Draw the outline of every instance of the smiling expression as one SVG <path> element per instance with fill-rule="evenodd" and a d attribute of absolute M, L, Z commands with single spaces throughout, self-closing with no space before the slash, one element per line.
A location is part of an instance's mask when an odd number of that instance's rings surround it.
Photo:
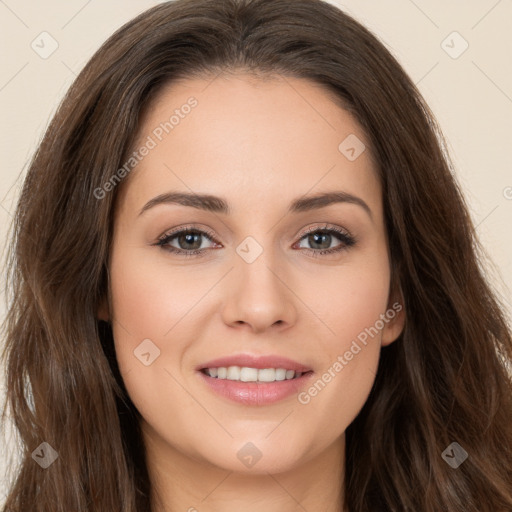
<path fill-rule="evenodd" d="M 282 471 L 304 463 L 336 443 L 363 406 L 375 379 L 381 346 L 395 341 L 403 326 L 403 313 L 386 323 L 307 404 L 298 402 L 298 394 L 313 385 L 352 345 L 362 331 L 375 325 L 395 300 L 390 295 L 390 263 L 380 187 L 370 145 L 358 122 L 320 86 L 301 79 L 276 77 L 264 80 L 242 75 L 183 80 L 165 87 L 142 118 L 135 148 L 151 138 L 156 143 L 122 184 L 116 210 L 110 266 L 110 305 L 101 307 L 99 315 L 112 321 L 117 358 L 127 391 L 143 418 L 143 431 L 164 451 L 181 454 L 233 471 L 247 471 L 238 454 L 250 441 L 262 455 L 253 471 Z M 156 130 L 192 97 L 198 101 L 170 130 Z M 233 380 L 225 379 L 224 367 Z M 242 376 L 233 366 L 244 368 Z"/>

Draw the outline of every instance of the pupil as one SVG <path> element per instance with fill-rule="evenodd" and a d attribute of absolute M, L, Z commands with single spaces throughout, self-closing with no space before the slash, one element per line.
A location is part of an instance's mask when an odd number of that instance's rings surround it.
<path fill-rule="evenodd" d="M 188 233 L 184 235 L 183 234 L 181 238 L 185 238 L 186 243 L 193 243 L 194 239 L 194 237 L 199 238 L 200 235 L 198 234 L 194 234 Z M 195 249 L 200 247 L 200 242 L 198 246 L 197 244 L 197 240 L 196 239 L 196 244 L 194 247 L 190 247 L 190 246 L 186 249 Z"/>
<path fill-rule="evenodd" d="M 313 244 L 313 246 L 317 244 L 321 245 L 321 242 L 319 242 L 316 240 L 320 237 L 321 238 L 330 237 L 331 235 L 323 233 L 324 234 L 320 234 L 316 233 L 309 237 L 313 239 L 312 246 Z M 318 248 L 326 248 L 324 247 L 315 247 Z M 329 241 L 330 243 L 330 239 L 328 239 Z M 329 242 L 328 247 L 330 244 Z"/>

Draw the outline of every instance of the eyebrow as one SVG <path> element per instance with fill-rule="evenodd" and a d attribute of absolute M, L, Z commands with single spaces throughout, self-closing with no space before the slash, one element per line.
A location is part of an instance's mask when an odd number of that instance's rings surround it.
<path fill-rule="evenodd" d="M 158 205 L 167 204 L 176 204 L 184 206 L 226 215 L 230 214 L 231 210 L 227 201 L 220 197 L 207 194 L 200 194 L 184 192 L 167 192 L 151 199 L 144 205 L 139 213 L 139 216 L 148 210 Z M 358 205 L 364 209 L 373 221 L 372 211 L 364 200 L 352 194 L 342 191 L 330 191 L 332 192 L 321 193 L 310 196 L 303 196 L 298 198 L 291 202 L 288 209 L 288 213 L 298 213 L 310 211 L 322 208 L 337 203 L 346 203 Z"/>

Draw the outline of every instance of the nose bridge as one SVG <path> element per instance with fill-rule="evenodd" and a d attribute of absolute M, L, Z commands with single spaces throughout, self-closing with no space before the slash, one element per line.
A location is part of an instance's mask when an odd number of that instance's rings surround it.
<path fill-rule="evenodd" d="M 228 296 L 224 311 L 225 321 L 231 324 L 243 322 L 250 325 L 255 330 L 263 330 L 275 324 L 289 324 L 295 321 L 295 308 L 293 302 L 293 295 L 286 286 L 286 276 L 282 274 L 283 265 L 280 264 L 278 251 L 276 251 L 272 239 L 272 232 L 259 236 L 261 243 L 254 237 L 250 236 L 246 237 L 236 248 L 234 267 L 228 289 Z"/>

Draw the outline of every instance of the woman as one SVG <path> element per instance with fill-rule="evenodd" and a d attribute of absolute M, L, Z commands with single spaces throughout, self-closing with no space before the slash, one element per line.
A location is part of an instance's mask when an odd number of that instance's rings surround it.
<path fill-rule="evenodd" d="M 319 0 L 180 0 L 153 7 L 120 29 L 100 48 L 74 83 L 53 120 L 31 164 L 18 205 L 10 261 L 11 306 L 6 323 L 7 401 L 26 451 L 3 510 L 129 511 L 228 510 L 389 511 L 491 511 L 512 509 L 512 383 L 507 367 L 512 358 L 512 340 L 501 307 L 482 275 L 475 232 L 451 168 L 441 134 L 428 107 L 397 62 L 374 36 L 343 12 Z"/>

